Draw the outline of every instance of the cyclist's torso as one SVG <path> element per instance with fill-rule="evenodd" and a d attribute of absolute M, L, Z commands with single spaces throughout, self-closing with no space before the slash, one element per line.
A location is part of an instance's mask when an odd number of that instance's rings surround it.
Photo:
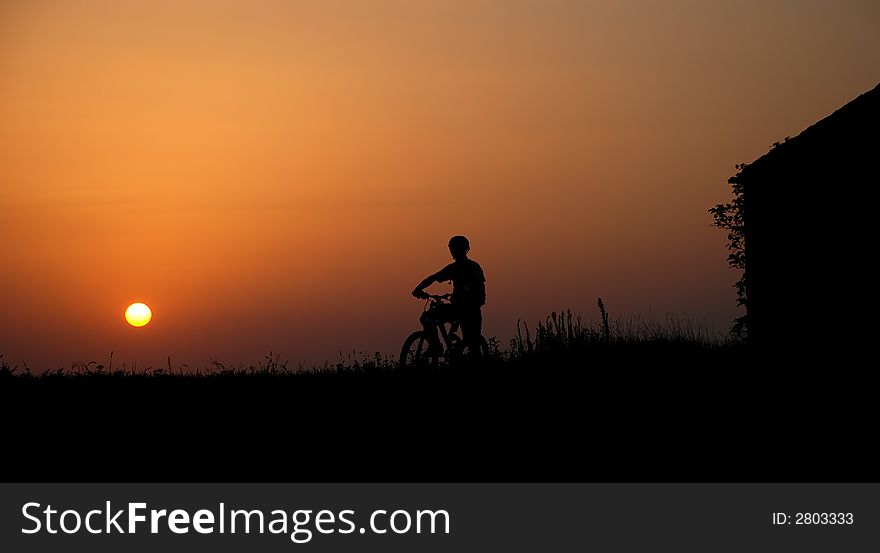
<path fill-rule="evenodd" d="M 478 308 L 485 304 L 486 295 L 485 290 L 485 278 L 482 269 L 478 263 L 470 259 L 460 259 L 448 265 L 438 273 L 438 280 L 443 281 L 451 280 L 453 284 L 453 290 L 451 300 L 454 305 L 463 308 Z"/>

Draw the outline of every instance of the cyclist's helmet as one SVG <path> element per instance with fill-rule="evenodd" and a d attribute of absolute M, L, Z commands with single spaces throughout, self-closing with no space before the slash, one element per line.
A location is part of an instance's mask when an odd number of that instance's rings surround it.
<path fill-rule="evenodd" d="M 457 235 L 452 237 L 449 241 L 448 247 L 455 257 L 458 254 L 466 254 L 470 249 L 468 240 L 465 236 Z"/>

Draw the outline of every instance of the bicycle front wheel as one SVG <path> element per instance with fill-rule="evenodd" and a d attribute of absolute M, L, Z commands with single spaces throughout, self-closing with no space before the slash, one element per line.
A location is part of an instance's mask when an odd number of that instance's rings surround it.
<path fill-rule="evenodd" d="M 410 368 L 422 368 L 424 369 L 437 367 L 438 359 L 437 355 L 430 352 L 430 342 L 427 334 L 423 331 L 415 331 L 406 339 L 402 348 L 399 360 L 401 369 Z"/>

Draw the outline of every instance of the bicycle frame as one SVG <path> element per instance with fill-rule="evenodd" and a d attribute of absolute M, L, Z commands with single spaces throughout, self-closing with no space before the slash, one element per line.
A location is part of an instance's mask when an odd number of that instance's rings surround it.
<path fill-rule="evenodd" d="M 454 343 L 462 339 L 457 333 L 459 326 L 458 321 L 438 320 L 435 325 L 442 341 L 440 345 L 447 351 L 451 351 Z M 444 301 L 448 299 L 448 294 L 443 296 L 429 295 L 428 306 L 423 313 L 428 313 L 438 305 L 449 305 Z"/>
<path fill-rule="evenodd" d="M 458 329 L 458 324 L 456 320 L 452 322 L 445 322 L 436 326 L 440 335 L 447 350 L 451 350 L 455 341 L 461 340 L 461 337 L 456 333 Z M 447 332 L 447 324 L 450 328 Z"/>
<path fill-rule="evenodd" d="M 460 323 L 455 317 L 455 310 L 443 311 L 448 305 L 449 294 L 441 296 L 425 294 L 424 298 L 428 300 L 420 319 L 424 329 L 412 333 L 404 342 L 400 356 L 401 367 L 407 366 L 411 363 L 418 365 L 437 366 L 438 358 L 443 357 L 450 364 L 469 359 L 485 359 L 491 354 L 487 340 L 481 334 L 478 344 L 466 345 L 463 336 L 459 335 Z M 476 345 L 480 348 L 475 355 L 470 349 Z"/>

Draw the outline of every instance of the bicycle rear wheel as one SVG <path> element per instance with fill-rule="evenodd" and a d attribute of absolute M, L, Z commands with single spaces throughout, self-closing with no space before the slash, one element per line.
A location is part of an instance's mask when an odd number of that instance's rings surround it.
<path fill-rule="evenodd" d="M 402 348 L 399 360 L 401 369 L 408 368 L 422 368 L 424 369 L 437 367 L 438 361 L 438 355 L 430 353 L 430 342 L 427 334 L 423 331 L 415 331 L 405 341 Z"/>
<path fill-rule="evenodd" d="M 471 347 L 462 340 L 457 342 L 453 349 L 453 359 L 457 364 L 472 362 L 480 363 L 488 360 L 491 352 L 487 341 L 484 336 L 479 336 L 479 351 L 471 351 Z"/>

